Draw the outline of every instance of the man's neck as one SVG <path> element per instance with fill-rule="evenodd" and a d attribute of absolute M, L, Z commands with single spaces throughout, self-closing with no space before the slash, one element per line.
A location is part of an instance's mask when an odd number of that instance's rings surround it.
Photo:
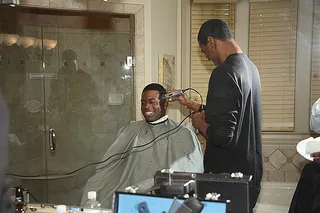
<path fill-rule="evenodd" d="M 222 52 L 222 56 L 221 60 L 223 64 L 224 63 L 226 59 L 227 59 L 229 55 L 237 53 L 243 53 L 243 52 L 238 44 L 232 39 L 230 40 L 224 41 L 225 49 L 224 47 L 224 52 Z"/>

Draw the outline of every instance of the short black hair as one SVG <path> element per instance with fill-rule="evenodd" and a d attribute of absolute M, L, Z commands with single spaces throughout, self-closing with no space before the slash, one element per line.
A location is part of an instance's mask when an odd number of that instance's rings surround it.
<path fill-rule="evenodd" d="M 213 37 L 215 39 L 224 40 L 228 40 L 233 38 L 233 36 L 228 25 L 225 21 L 218 19 L 210 19 L 203 23 L 201 27 L 200 28 L 198 35 L 198 43 L 202 45 L 207 45 L 209 36 Z"/>
<path fill-rule="evenodd" d="M 146 85 L 142 92 L 148 91 L 152 90 L 160 92 L 159 93 L 159 97 L 160 97 L 165 94 L 167 93 L 165 88 L 161 85 L 157 83 L 150 83 L 152 84 L 148 84 L 147 87 Z"/>

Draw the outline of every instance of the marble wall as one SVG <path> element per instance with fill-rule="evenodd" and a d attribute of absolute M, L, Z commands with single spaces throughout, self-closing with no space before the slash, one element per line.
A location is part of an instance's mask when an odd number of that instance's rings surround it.
<path fill-rule="evenodd" d="M 308 161 L 299 154 L 296 149 L 296 144 L 287 141 L 280 137 L 277 139 L 271 139 L 274 141 L 270 142 L 270 139 L 263 138 L 262 152 L 263 164 L 263 174 L 262 181 L 273 182 L 298 182 L 303 168 Z M 198 134 L 198 137 L 204 152 L 206 144 L 204 137 Z M 293 138 L 298 142 L 303 139 L 309 136 L 302 136 L 300 137 L 291 137 Z M 289 139 L 290 141 L 290 135 L 287 135 Z"/>
<path fill-rule="evenodd" d="M 292 144 L 293 145 L 275 145 L 270 144 L 270 145 L 262 145 L 263 163 L 263 167 L 264 171 L 262 181 L 281 182 L 296 182 L 300 179 L 301 172 L 304 166 L 308 161 L 303 158 L 296 150 L 296 145 Z"/>

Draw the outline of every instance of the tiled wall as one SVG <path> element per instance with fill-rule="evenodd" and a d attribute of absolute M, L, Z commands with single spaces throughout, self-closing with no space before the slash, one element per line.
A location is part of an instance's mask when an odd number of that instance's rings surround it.
<path fill-rule="evenodd" d="M 296 150 L 296 145 L 262 145 L 263 162 L 263 166 L 264 172 L 262 181 L 281 182 L 296 182 L 300 179 L 301 172 L 304 166 L 308 161 L 303 158 Z"/>
<path fill-rule="evenodd" d="M 308 161 L 301 156 L 296 150 L 296 145 L 292 144 L 288 146 L 288 143 L 283 145 L 273 144 L 262 144 L 263 166 L 263 174 L 262 181 L 277 182 L 296 182 L 300 179 L 301 172 L 304 166 Z M 206 142 L 205 143 L 204 137 L 198 134 L 198 137 L 202 147 L 203 152 L 204 151 Z"/>

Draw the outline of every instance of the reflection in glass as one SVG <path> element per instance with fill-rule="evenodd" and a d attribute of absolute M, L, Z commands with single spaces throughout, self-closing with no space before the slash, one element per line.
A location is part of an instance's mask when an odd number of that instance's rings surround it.
<path fill-rule="evenodd" d="M 28 20 L 29 24 L 25 23 L 18 26 L 15 33 L 0 33 L 0 87 L 5 97 L 10 112 L 9 163 L 8 173 L 22 175 L 26 177 L 12 177 L 14 186 L 21 186 L 27 189 L 41 202 L 79 205 L 82 194 L 82 188 L 88 179 L 95 171 L 95 167 L 90 167 L 77 173 L 66 175 L 64 173 L 73 171 L 91 162 L 98 161 L 110 146 L 115 139 L 118 129 L 132 120 L 132 106 L 133 82 L 132 69 L 123 66 L 126 56 L 131 55 L 131 20 L 129 16 L 112 18 L 117 30 L 112 31 L 86 28 L 83 17 L 62 15 L 56 16 L 47 11 L 40 14 L 23 13 L 23 20 Z M 52 153 L 49 148 L 49 129 L 54 129 L 56 150 Z M 113 101 L 111 97 L 122 97 L 121 102 Z M 4 40 L 9 38 L 8 34 L 13 35 L 10 42 Z M 0 30 L 5 26 L 0 23 Z M 37 175 L 37 177 L 27 177 Z"/>

